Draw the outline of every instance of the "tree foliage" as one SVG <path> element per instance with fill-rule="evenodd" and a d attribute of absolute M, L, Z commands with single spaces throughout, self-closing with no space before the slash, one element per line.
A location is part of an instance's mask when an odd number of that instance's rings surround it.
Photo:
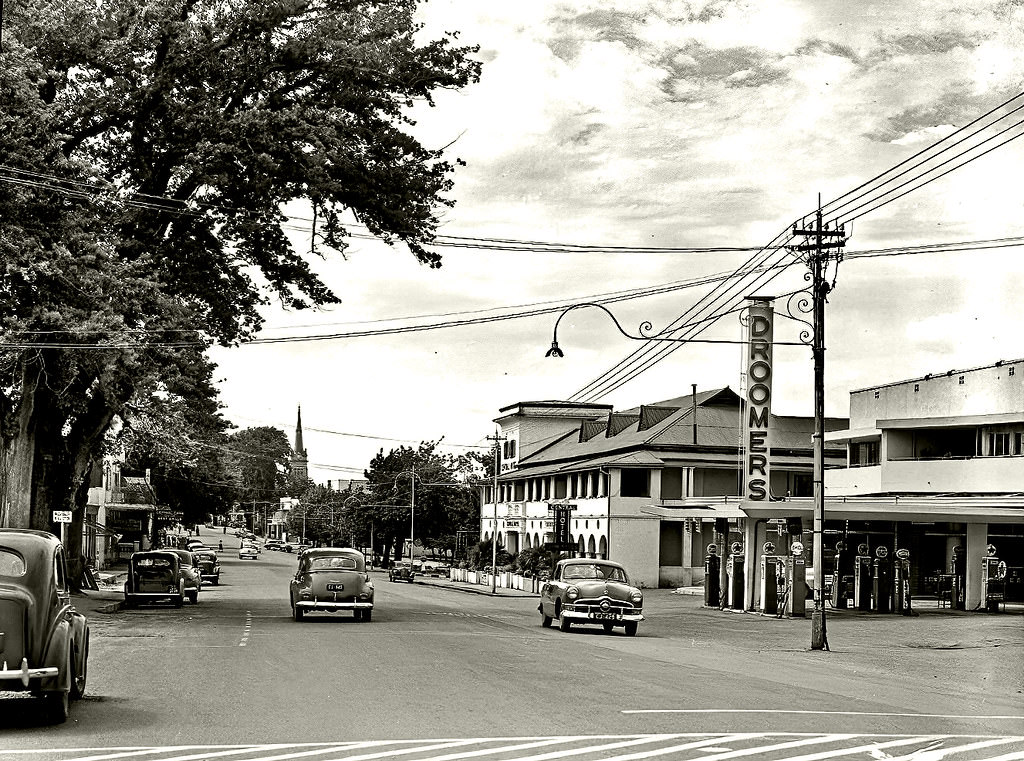
<path fill-rule="evenodd" d="M 369 501 L 360 506 L 353 519 L 362 536 L 372 527 L 375 537 L 374 546 L 380 548 L 385 557 L 400 559 L 403 545 L 412 534 L 417 545 L 449 551 L 455 546 L 455 538 L 459 530 L 471 530 L 477 527 L 478 499 L 474 488 L 475 465 L 470 458 L 437 452 L 437 442 L 424 442 L 415 448 L 402 446 L 385 454 L 382 448 L 374 457 L 365 473 L 369 486 Z M 415 509 L 413 513 L 413 491 L 415 487 Z"/>
<path fill-rule="evenodd" d="M 73 509 L 71 558 L 77 559 L 86 475 L 117 418 L 131 427 L 139 410 L 158 411 L 165 396 L 185 391 L 211 400 L 203 351 L 212 343 L 231 345 L 255 335 L 262 323 L 258 308 L 275 298 L 292 309 L 336 303 L 339 297 L 312 271 L 309 258 L 342 248 L 351 219 L 390 243 L 403 243 L 421 262 L 438 267 L 440 259 L 429 248 L 450 189 L 453 163 L 409 135 L 408 107 L 442 88 L 462 88 L 479 78 L 479 65 L 452 34 L 426 41 L 413 17 L 417 0 L 62 0 L 23 0 L 5 6 L 0 91 L 0 364 L 0 433 L 3 441 L 0 525 L 48 527 L 51 508 Z M 297 251 L 282 229 L 284 204 L 305 200 L 314 218 L 310 251 Z"/>

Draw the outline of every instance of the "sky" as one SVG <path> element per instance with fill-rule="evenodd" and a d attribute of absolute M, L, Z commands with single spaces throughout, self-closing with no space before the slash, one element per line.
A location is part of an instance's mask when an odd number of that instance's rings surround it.
<path fill-rule="evenodd" d="M 414 133 L 423 144 L 466 162 L 454 173 L 453 208 L 443 210 L 442 236 L 561 244 L 524 250 L 445 246 L 440 270 L 419 265 L 408 251 L 356 236 L 343 256 L 312 262 L 343 304 L 313 313 L 267 307 L 263 338 L 330 335 L 510 315 L 542 305 L 549 308 L 730 273 L 823 202 L 838 198 L 925 150 L 960 144 L 918 169 L 973 160 L 945 176 L 921 175 L 921 184 L 888 203 L 848 208 L 846 258 L 829 273 L 835 284 L 826 309 L 826 414 L 845 418 L 851 389 L 1024 357 L 1018 294 L 1024 284 L 1024 248 L 964 246 L 958 252 L 864 256 L 856 253 L 1023 236 L 1024 139 L 998 143 L 1023 131 L 1012 130 L 954 161 L 952 155 L 1024 119 L 1024 111 L 995 123 L 1024 101 L 1014 101 L 988 119 L 994 124 L 969 143 L 960 129 L 1024 90 L 1024 4 L 1007 1 L 800 0 L 702 1 L 597 0 L 593 2 L 430 0 L 420 10 L 425 35 L 458 30 L 461 43 L 480 45 L 481 81 L 461 91 L 438 93 L 435 108 L 416 107 Z M 292 437 L 300 405 L 311 478 L 319 483 L 359 477 L 377 450 L 441 439 L 453 454 L 486 447 L 500 409 L 520 401 L 569 399 L 644 344 L 621 336 L 608 316 L 592 308 L 571 311 L 558 326 L 562 359 L 545 359 L 558 313 L 402 333 L 244 346 L 213 351 L 225 417 L 240 428 L 275 425 Z M 728 343 L 659 344 L 676 349 L 630 381 L 591 400 L 624 409 L 722 386 L 741 388 L 741 346 Z M 607 304 L 624 329 L 635 334 L 644 320 L 660 331 L 712 292 L 708 284 Z M 776 346 L 774 413 L 813 415 L 812 360 L 809 347 Z M 803 288 L 805 268 L 788 255 L 794 266 L 746 295 L 777 296 Z M 711 323 L 701 336 L 726 341 L 743 337 L 737 314 L 731 312 Z M 797 342 L 800 323 L 779 319 L 775 340 Z M 290 232 L 299 251 L 310 245 L 300 223 Z"/>

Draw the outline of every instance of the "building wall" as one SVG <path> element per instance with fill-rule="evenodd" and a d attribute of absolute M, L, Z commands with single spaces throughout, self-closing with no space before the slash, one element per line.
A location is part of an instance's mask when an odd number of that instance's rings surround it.
<path fill-rule="evenodd" d="M 948 374 L 944 374 L 851 392 L 850 397 L 850 429 L 874 428 L 876 420 L 992 414 L 1018 412 L 1024 408 L 1024 362 L 1015 362 L 1001 365 Z"/>
<path fill-rule="evenodd" d="M 659 569 L 658 552 L 660 532 L 660 520 L 656 518 L 635 516 L 621 516 L 611 520 L 609 543 L 609 559 L 623 564 L 627 569 L 634 583 L 647 588 L 657 588 L 659 584 Z"/>

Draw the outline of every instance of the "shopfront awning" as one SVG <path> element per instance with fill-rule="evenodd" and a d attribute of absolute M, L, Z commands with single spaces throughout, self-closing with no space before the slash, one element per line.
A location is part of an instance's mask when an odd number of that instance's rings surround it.
<path fill-rule="evenodd" d="M 1024 524 L 1024 497 L 1016 495 L 999 496 L 897 496 L 826 498 L 824 506 L 826 520 L 844 520 L 963 523 L 1001 523 Z M 792 498 L 771 503 L 744 501 L 741 505 L 742 512 L 749 517 L 763 519 L 780 519 L 790 517 L 813 518 L 814 503 L 812 498 Z"/>
<path fill-rule="evenodd" d="M 743 518 L 747 515 L 741 510 L 742 502 L 738 497 L 724 497 L 712 499 L 690 498 L 683 500 L 666 500 L 663 504 L 645 506 L 640 509 L 640 513 L 670 521 L 680 521 L 688 519 Z"/>

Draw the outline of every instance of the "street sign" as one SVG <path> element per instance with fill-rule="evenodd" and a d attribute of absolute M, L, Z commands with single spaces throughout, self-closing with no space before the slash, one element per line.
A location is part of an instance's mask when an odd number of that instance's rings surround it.
<path fill-rule="evenodd" d="M 72 511 L 60 511 L 56 510 L 52 512 L 52 521 L 56 523 L 72 523 Z"/>

